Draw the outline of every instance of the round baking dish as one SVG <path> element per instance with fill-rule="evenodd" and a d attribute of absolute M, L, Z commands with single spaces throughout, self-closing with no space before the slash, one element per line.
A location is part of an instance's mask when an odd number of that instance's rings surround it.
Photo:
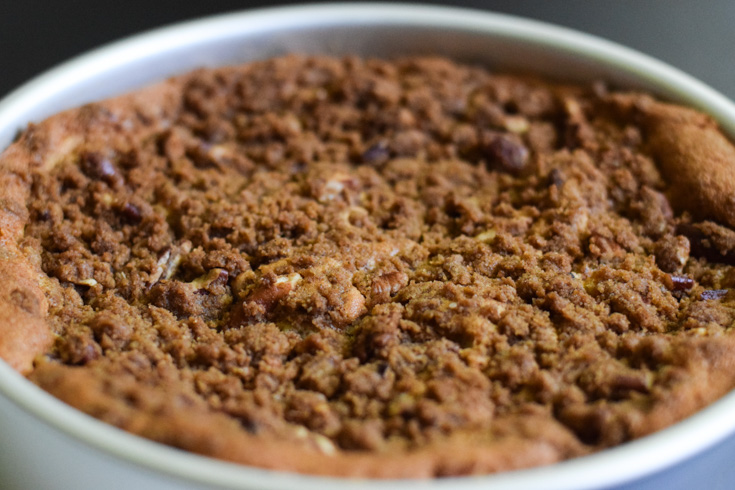
<path fill-rule="evenodd" d="M 440 54 L 460 61 L 480 63 L 495 69 L 528 72 L 570 81 L 608 80 L 613 86 L 648 90 L 658 96 L 699 108 L 717 119 L 726 133 L 735 138 L 735 106 L 723 96 L 674 68 L 618 45 L 574 31 L 509 16 L 450 8 L 388 5 L 370 3 L 289 7 L 230 14 L 164 28 L 110 45 L 55 68 L 18 89 L 0 102 L 0 148 L 7 146 L 20 128 L 66 108 L 124 92 L 193 68 L 237 63 L 292 52 L 347 54 L 387 57 L 417 54 Z M 97 421 L 61 403 L 36 387 L 0 360 L 0 489 L 72 488 L 77 489 L 121 488 L 190 489 L 219 488 L 254 489 L 328 489 L 489 488 L 497 489 L 666 488 L 732 488 L 735 484 L 735 467 L 729 462 L 735 450 L 735 392 L 690 418 L 656 434 L 601 453 L 551 466 L 496 475 L 426 481 L 360 481 L 287 474 L 240 466 L 185 453 L 128 434 Z"/>

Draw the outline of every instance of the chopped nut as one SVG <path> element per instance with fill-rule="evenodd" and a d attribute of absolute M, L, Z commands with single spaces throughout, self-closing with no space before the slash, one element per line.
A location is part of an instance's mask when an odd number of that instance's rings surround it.
<path fill-rule="evenodd" d="M 644 376 L 628 374 L 618 374 L 610 382 L 614 396 L 619 397 L 623 397 L 632 391 L 643 393 L 647 393 L 650 389 L 652 381 L 650 373 L 644 373 Z"/>
<path fill-rule="evenodd" d="M 398 292 L 408 281 L 408 277 L 404 272 L 394 271 L 380 276 L 374 279 L 372 285 L 372 293 L 378 295 L 384 295 L 382 294 L 392 295 Z"/>
<path fill-rule="evenodd" d="M 566 111 L 568 116 L 572 119 L 576 120 L 584 118 L 584 114 L 579 104 L 576 100 L 572 98 L 566 97 L 564 100 L 564 107 Z"/>
<path fill-rule="evenodd" d="M 680 272 L 689 259 L 690 249 L 690 242 L 686 237 L 679 235 L 673 237 L 670 236 L 661 238 L 655 245 L 654 253 L 657 265 L 665 272 Z"/>
<path fill-rule="evenodd" d="M 230 274 L 224 269 L 215 268 L 208 271 L 208 273 L 193 280 L 190 284 L 198 291 L 203 291 L 215 285 L 223 285 L 227 283 Z"/>
<path fill-rule="evenodd" d="M 390 155 L 390 151 L 386 142 L 382 141 L 374 144 L 364 151 L 362 155 L 362 160 L 366 163 L 372 164 L 376 164 L 381 163 L 389 159 Z"/>
<path fill-rule="evenodd" d="M 190 241 L 185 241 L 180 246 L 173 249 L 169 248 L 158 259 L 156 268 L 149 280 L 149 285 L 155 284 L 157 282 L 162 278 L 167 280 L 172 278 L 175 274 L 181 262 L 183 256 L 191 251 L 192 245 Z"/>
<path fill-rule="evenodd" d="M 586 210 L 583 209 L 578 212 L 574 213 L 571 222 L 576 229 L 578 233 L 583 234 L 587 232 L 588 228 L 589 216 Z"/>
<path fill-rule="evenodd" d="M 288 283 L 291 287 L 295 286 L 298 282 L 302 280 L 302 276 L 297 273 L 293 273 L 286 276 L 281 276 L 276 279 L 275 284 L 279 284 Z"/>
<path fill-rule="evenodd" d="M 138 223 L 142 220 L 142 215 L 141 210 L 134 204 L 126 201 L 123 205 L 120 211 L 125 220 L 131 223 Z"/>
<path fill-rule="evenodd" d="M 346 174 L 338 173 L 327 180 L 323 187 L 318 191 L 317 199 L 321 202 L 327 202 L 333 200 L 342 194 L 345 189 L 355 189 L 358 185 L 356 179 Z"/>
<path fill-rule="evenodd" d="M 500 134 L 496 134 L 491 136 L 487 142 L 483 146 L 483 153 L 487 160 L 487 165 L 492 168 L 513 174 L 521 173 L 525 168 L 529 158 L 529 152 L 522 142 L 515 138 L 507 135 Z"/>
<path fill-rule="evenodd" d="M 160 257 L 157 262 L 157 266 L 155 270 L 151 275 L 149 279 L 149 285 L 154 284 L 159 281 L 164 271 L 166 265 L 171 255 L 171 249 L 167 249 Z"/>
<path fill-rule="evenodd" d="M 346 224 L 350 226 L 355 226 L 360 227 L 360 223 L 369 215 L 368 211 L 364 208 L 359 206 L 352 206 L 344 210 L 340 215 Z"/>
<path fill-rule="evenodd" d="M 563 172 L 557 168 L 552 168 L 548 174 L 549 184 L 554 186 L 561 190 L 565 182 L 565 178 Z"/>
<path fill-rule="evenodd" d="M 343 294 L 342 299 L 343 303 L 338 309 L 338 311 L 346 322 L 352 322 L 367 311 L 365 304 L 365 297 L 353 286 L 348 291 Z"/>
<path fill-rule="evenodd" d="M 302 279 L 301 275 L 297 273 L 293 273 L 287 276 L 280 276 L 271 282 L 267 280 L 265 280 L 251 292 L 246 301 L 251 301 L 260 305 L 267 311 L 271 309 L 276 302 L 287 296 Z"/>
<path fill-rule="evenodd" d="M 82 168 L 88 176 L 94 179 L 99 179 L 111 183 L 120 177 L 119 176 L 118 171 L 113 163 L 106 157 L 98 153 L 87 153 L 82 156 L 82 160 L 81 164 Z"/>
<path fill-rule="evenodd" d="M 322 199 L 327 200 L 331 200 L 344 190 L 344 185 L 342 181 L 336 180 L 328 180 L 325 189 L 325 193 L 322 197 Z"/>
<path fill-rule="evenodd" d="M 232 150 L 226 146 L 219 144 L 221 145 L 214 145 L 210 148 L 209 153 L 210 157 L 219 162 L 227 158 L 231 158 L 232 154 Z"/>
<path fill-rule="evenodd" d="M 108 193 L 104 193 L 101 197 L 103 203 L 109 206 L 113 204 L 114 203 L 114 199 L 112 195 Z"/>
<path fill-rule="evenodd" d="M 685 276 L 681 276 L 673 274 L 669 274 L 673 284 L 672 290 L 677 291 L 687 291 L 691 289 L 694 285 L 694 280 L 690 278 Z"/>
<path fill-rule="evenodd" d="M 507 116 L 505 119 L 505 128 L 509 131 L 513 133 L 520 134 L 527 132 L 530 126 L 528 121 L 525 117 L 521 116 Z"/>
<path fill-rule="evenodd" d="M 676 231 L 689 239 L 692 255 L 698 257 L 703 257 L 709 261 L 735 265 L 735 247 L 731 244 L 735 243 L 735 231 L 712 222 L 705 221 L 700 223 L 682 223 L 678 226 Z"/>
<path fill-rule="evenodd" d="M 503 304 L 495 300 L 490 300 L 487 307 L 488 313 L 488 317 L 491 321 L 495 322 L 499 322 L 506 310 L 506 306 Z"/>
<path fill-rule="evenodd" d="M 723 289 L 719 289 L 717 290 L 704 290 L 700 295 L 700 300 L 717 300 L 722 298 L 726 296 L 729 290 Z"/>
<path fill-rule="evenodd" d="M 322 435 L 316 434 L 313 439 L 318 449 L 323 453 L 329 455 L 336 453 L 336 449 L 333 443 L 328 439 Z"/>
<path fill-rule="evenodd" d="M 489 229 L 483 232 L 482 232 L 474 237 L 476 239 L 482 242 L 488 243 L 494 240 L 495 236 L 496 238 L 497 232 L 493 229 Z"/>
<path fill-rule="evenodd" d="M 182 259 L 182 257 L 190 252 L 192 248 L 191 242 L 185 241 L 179 246 L 177 251 L 169 259 L 164 270 L 164 278 L 169 279 L 174 276 Z"/>

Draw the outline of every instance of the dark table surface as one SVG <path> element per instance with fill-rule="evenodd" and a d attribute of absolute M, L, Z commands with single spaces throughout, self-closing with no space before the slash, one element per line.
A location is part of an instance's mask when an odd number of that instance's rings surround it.
<path fill-rule="evenodd" d="M 735 0 L 709 0 L 702 2 L 687 0 L 524 0 L 457 0 L 443 2 L 429 1 L 425 3 L 470 7 L 521 15 L 571 27 L 616 41 L 663 60 L 699 78 L 735 100 Z M 90 49 L 134 33 L 182 20 L 223 12 L 274 5 L 294 4 L 302 2 L 226 0 L 0 0 L 0 97 L 31 78 L 56 64 Z"/>

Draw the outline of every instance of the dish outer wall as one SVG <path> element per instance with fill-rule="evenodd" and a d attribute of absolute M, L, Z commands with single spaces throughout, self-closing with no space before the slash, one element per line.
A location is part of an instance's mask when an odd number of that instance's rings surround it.
<path fill-rule="evenodd" d="M 480 63 L 493 69 L 528 72 L 570 81 L 607 80 L 614 86 L 647 90 L 665 98 L 691 105 L 711 114 L 731 137 L 735 137 L 735 106 L 723 96 L 680 71 L 644 55 L 599 38 L 550 25 L 511 16 L 451 8 L 374 4 L 328 4 L 258 10 L 224 15 L 167 27 L 112 44 L 65 63 L 28 83 L 0 101 L 0 149 L 8 145 L 21 127 L 67 108 L 129 91 L 191 69 L 244 62 L 292 52 L 389 57 L 400 55 L 440 54 L 464 62 Z M 735 484 L 735 466 L 730 463 L 735 451 L 735 393 L 730 394 L 708 408 L 664 431 L 604 452 L 546 467 L 488 476 L 424 481 L 357 481 L 284 474 L 230 464 L 175 450 L 128 434 L 82 414 L 41 391 L 0 360 L 0 487 L 7 490 L 56 488 L 93 489 L 208 489 L 212 488 L 317 490 L 446 488 L 461 489 L 581 489 L 732 488 Z"/>

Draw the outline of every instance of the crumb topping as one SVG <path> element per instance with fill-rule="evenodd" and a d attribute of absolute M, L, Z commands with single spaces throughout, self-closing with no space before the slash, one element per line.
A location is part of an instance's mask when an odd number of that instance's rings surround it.
<path fill-rule="evenodd" d="M 360 473 L 362 466 L 313 465 L 304 453 L 331 458 L 378 457 L 385 470 L 366 469 L 368 476 L 436 476 L 490 472 L 553 462 L 613 446 L 665 427 L 725 393 L 735 384 L 735 377 L 723 372 L 733 354 L 735 231 L 715 218 L 682 209 L 672 198 L 667 155 L 649 136 L 657 132 L 650 108 L 662 105 L 645 95 L 616 93 L 599 84 L 584 88 L 495 73 L 433 57 L 391 61 L 290 56 L 231 68 L 198 71 L 174 80 L 181 96 L 168 117 L 155 119 L 136 111 L 117 114 L 102 103 L 83 108 L 85 120 L 109 129 L 83 137 L 49 169 L 32 172 L 23 247 L 40 258 L 54 342 L 29 377 L 56 396 L 102 420 L 157 441 L 215 457 L 280 469 L 335 474 Z M 284 442 L 302 458 L 267 459 L 270 441 Z M 412 454 L 441 454 L 423 467 Z M 384 461 L 407 454 L 405 469 Z M 252 440 L 263 441 L 262 457 L 252 448 Z"/>

